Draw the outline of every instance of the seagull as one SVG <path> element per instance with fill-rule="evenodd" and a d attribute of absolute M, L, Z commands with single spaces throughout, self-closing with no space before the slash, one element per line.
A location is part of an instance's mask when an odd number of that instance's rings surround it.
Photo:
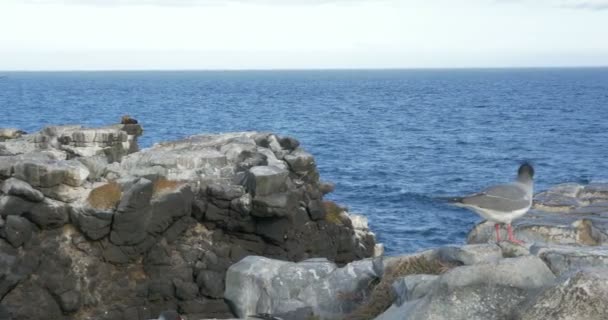
<path fill-rule="evenodd" d="M 452 199 L 452 204 L 456 206 L 466 208 L 475 212 L 487 220 L 495 222 L 496 237 L 498 242 L 500 242 L 500 224 L 507 224 L 508 240 L 512 242 L 520 245 L 524 243 L 513 236 L 511 222 L 527 213 L 532 204 L 533 192 L 533 183 L 534 169 L 530 163 L 525 162 L 519 168 L 517 178 L 513 183 L 492 186 L 477 193 L 462 197 Z"/>

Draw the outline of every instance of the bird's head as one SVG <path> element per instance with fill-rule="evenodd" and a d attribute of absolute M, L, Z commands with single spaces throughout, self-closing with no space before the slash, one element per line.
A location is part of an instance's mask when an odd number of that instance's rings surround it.
<path fill-rule="evenodd" d="M 532 165 L 528 162 L 524 162 L 519 168 L 518 173 L 518 181 L 525 182 L 532 181 L 534 176 L 534 169 Z"/>

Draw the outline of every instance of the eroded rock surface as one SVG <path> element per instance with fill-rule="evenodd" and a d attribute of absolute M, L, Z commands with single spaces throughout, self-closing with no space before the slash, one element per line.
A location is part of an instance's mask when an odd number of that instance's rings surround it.
<path fill-rule="evenodd" d="M 15 319 L 40 319 L 42 315 L 54 319 L 154 319 L 162 310 L 175 309 L 190 319 L 233 317 L 233 312 L 223 299 L 226 288 L 226 272 L 231 265 L 250 255 L 264 256 L 287 261 L 298 261 L 318 257 L 329 258 L 328 267 L 372 256 L 375 249 L 375 238 L 364 219 L 341 212 L 344 221 L 337 223 L 326 219 L 323 196 L 332 186 L 320 181 L 313 157 L 300 148 L 297 140 L 272 134 L 252 132 L 194 136 L 179 141 L 160 143 L 144 150 L 138 150 L 137 138 L 144 131 L 137 123 L 85 129 L 80 126 L 55 126 L 30 134 L 13 130 L 0 130 L 0 293 L 2 307 Z M 296 281 L 279 277 L 277 281 Z"/>

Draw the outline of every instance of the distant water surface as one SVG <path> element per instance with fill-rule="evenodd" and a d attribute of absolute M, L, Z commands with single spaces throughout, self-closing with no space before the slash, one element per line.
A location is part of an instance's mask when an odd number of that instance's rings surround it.
<path fill-rule="evenodd" d="M 468 230 L 481 219 L 473 213 L 443 204 L 437 197 L 472 192 L 490 184 L 512 180 L 520 160 L 531 160 L 537 167 L 537 190 L 559 183 L 571 181 L 580 182 L 608 181 L 608 68 L 581 69 L 411 70 L 387 71 L 242 71 L 220 72 L 127 72 L 0 73 L 0 127 L 16 127 L 33 132 L 47 125 L 74 123 L 95 126 L 116 123 L 122 114 L 131 114 L 145 126 L 142 146 L 195 134 L 253 130 L 274 132 L 297 137 L 305 148 L 315 155 L 323 179 L 336 182 L 337 188 L 330 198 L 348 206 L 351 212 L 364 213 L 389 254 L 403 253 L 449 243 L 462 243 Z"/>

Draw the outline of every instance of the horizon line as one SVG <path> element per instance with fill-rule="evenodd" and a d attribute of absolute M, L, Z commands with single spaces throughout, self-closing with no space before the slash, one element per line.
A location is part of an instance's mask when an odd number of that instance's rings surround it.
<path fill-rule="evenodd" d="M 190 69 L 186 68 L 160 68 L 156 69 L 152 68 L 148 69 L 98 69 L 94 68 L 88 69 L 21 69 L 9 70 L 0 69 L 0 73 L 30 73 L 38 72 L 42 73 L 63 72 L 251 72 L 256 71 L 260 72 L 285 71 L 399 71 L 432 70 L 493 70 L 516 69 L 597 69 L 608 68 L 608 65 L 587 65 L 579 66 L 575 65 L 561 66 L 492 66 L 470 67 L 389 67 L 385 68 L 381 67 L 342 67 L 320 68 L 216 68 L 194 68 Z"/>

